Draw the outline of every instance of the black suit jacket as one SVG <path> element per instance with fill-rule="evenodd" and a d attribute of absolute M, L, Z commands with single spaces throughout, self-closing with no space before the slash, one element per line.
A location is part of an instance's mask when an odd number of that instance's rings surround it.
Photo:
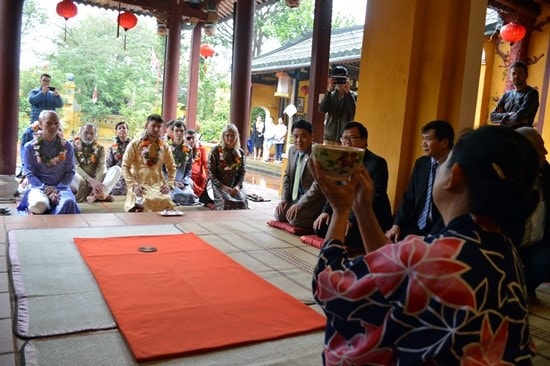
<path fill-rule="evenodd" d="M 392 220 L 391 207 L 387 193 L 388 173 L 388 169 L 386 160 L 367 149 L 366 148 L 364 156 L 363 163 L 370 175 L 374 184 L 374 188 L 373 209 L 379 224 L 384 231 L 388 230 L 392 224 Z M 323 212 L 328 213 L 332 216 L 332 208 L 328 201 L 323 210 Z M 356 222 L 355 213 L 351 212 L 348 220 L 352 223 L 353 226 L 356 226 Z"/>
<path fill-rule="evenodd" d="M 437 206 L 433 205 L 432 214 L 432 220 L 428 222 L 426 229 L 422 231 L 418 227 L 418 220 L 419 216 L 422 211 L 426 197 L 429 176 L 431 168 L 431 157 L 422 156 L 416 160 L 407 189 L 394 219 L 393 224 L 400 226 L 402 238 L 410 234 L 417 234 L 424 235 L 431 232 L 434 233 L 444 226 Z"/>

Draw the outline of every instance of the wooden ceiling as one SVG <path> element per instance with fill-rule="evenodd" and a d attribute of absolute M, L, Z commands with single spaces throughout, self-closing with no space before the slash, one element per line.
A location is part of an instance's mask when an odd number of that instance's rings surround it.
<path fill-rule="evenodd" d="M 206 22 L 207 18 L 207 9 L 210 7 L 215 7 L 220 21 L 231 18 L 233 14 L 234 4 L 237 0 L 120 0 L 73 0 L 74 3 L 79 4 L 88 5 L 101 8 L 115 10 L 129 11 L 139 15 L 153 16 L 163 23 L 167 23 L 172 1 L 176 1 L 182 8 L 183 18 L 185 21 L 193 23 L 199 21 Z M 256 4 L 272 3 L 280 0 L 255 0 Z"/>

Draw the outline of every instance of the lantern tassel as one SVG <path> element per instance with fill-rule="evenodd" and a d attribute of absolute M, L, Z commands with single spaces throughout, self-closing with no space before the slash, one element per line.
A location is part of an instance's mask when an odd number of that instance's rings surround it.
<path fill-rule="evenodd" d="M 125 31 L 124 38 L 124 43 L 123 48 L 125 52 L 126 50 L 126 33 Z"/>

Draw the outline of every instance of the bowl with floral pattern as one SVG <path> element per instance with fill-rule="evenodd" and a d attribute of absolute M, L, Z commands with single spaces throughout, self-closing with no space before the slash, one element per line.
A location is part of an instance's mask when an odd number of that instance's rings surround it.
<path fill-rule="evenodd" d="M 318 161 L 322 170 L 327 177 L 335 181 L 347 181 L 362 163 L 364 155 L 364 149 L 352 147 L 333 145 L 326 145 L 316 144 L 312 146 L 312 158 Z"/>

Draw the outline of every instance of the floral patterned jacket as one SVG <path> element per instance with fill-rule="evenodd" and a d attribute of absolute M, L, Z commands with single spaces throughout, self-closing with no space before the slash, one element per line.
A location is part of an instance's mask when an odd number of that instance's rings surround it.
<path fill-rule="evenodd" d="M 364 256 L 350 259 L 343 245 L 335 240 L 326 242 L 322 248 L 313 281 L 313 291 L 316 300 L 327 316 L 323 361 L 328 365 L 530 365 L 534 352 L 529 331 L 524 281 L 520 260 L 510 240 L 497 232 L 488 230 L 470 214 L 452 220 L 439 237 L 422 237 L 410 235 L 397 244 L 389 244 Z"/>

